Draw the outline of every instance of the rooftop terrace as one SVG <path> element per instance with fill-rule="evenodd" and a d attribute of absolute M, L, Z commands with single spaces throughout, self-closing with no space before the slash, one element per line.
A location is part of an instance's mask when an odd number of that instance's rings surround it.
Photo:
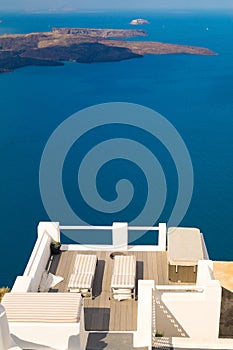
<path fill-rule="evenodd" d="M 132 331 L 137 329 L 137 300 L 125 300 L 121 302 L 114 300 L 109 300 L 110 294 L 110 288 L 113 265 L 113 259 L 110 258 L 111 251 L 96 251 L 94 252 L 98 257 L 98 263 L 94 280 L 93 290 L 94 300 L 84 299 L 85 313 L 85 326 L 87 330 L 110 331 Z M 137 252 L 124 252 L 125 255 L 136 255 L 136 286 L 139 279 L 145 279 L 154 280 L 157 285 L 164 285 L 168 284 L 167 262 L 167 252 Z M 64 251 L 58 256 L 55 255 L 49 271 L 59 276 L 63 276 L 64 280 L 52 291 L 63 292 L 67 292 L 69 280 L 77 253 L 84 253 L 76 251 Z M 93 254 L 94 251 L 85 251 L 85 254 Z"/>
<path fill-rule="evenodd" d="M 209 259 L 203 237 L 199 230 L 191 228 L 183 228 L 176 230 L 180 235 L 187 232 L 185 248 L 182 239 L 182 251 L 175 249 L 176 257 L 172 260 L 172 250 L 174 242 L 168 239 L 172 235 L 174 230 L 167 231 L 165 224 L 160 224 L 156 227 L 128 227 L 127 223 L 115 223 L 110 227 L 91 227 L 61 226 L 57 223 L 41 223 L 38 227 L 38 237 L 23 276 L 18 276 L 12 289 L 12 293 L 28 293 L 41 291 L 43 276 L 47 276 L 48 271 L 53 274 L 49 276 L 57 280 L 53 275 L 63 276 L 63 281 L 43 291 L 49 291 L 49 296 L 66 294 L 71 289 L 76 292 L 82 291 L 82 295 L 87 297 L 93 295 L 93 299 L 84 298 L 84 309 L 82 306 L 80 321 L 75 324 L 67 324 L 60 329 L 57 324 L 53 323 L 49 326 L 59 337 L 53 337 L 52 332 L 46 333 L 47 323 L 29 325 L 35 332 L 28 332 L 24 322 L 19 323 L 10 322 L 10 332 L 20 339 L 41 343 L 42 339 L 48 346 L 58 348 L 62 350 L 73 349 L 71 345 L 67 345 L 70 340 L 75 341 L 80 345 L 84 343 L 86 335 L 98 332 L 118 334 L 122 332 L 133 335 L 133 346 L 139 347 L 157 345 L 155 334 L 160 333 L 174 345 L 180 344 L 188 347 L 203 341 L 207 344 L 213 344 L 212 348 L 221 348 L 232 349 L 229 339 L 219 339 L 219 329 L 221 305 L 221 287 L 219 281 L 215 280 L 213 262 Z M 91 230 L 111 231 L 112 238 L 110 243 L 105 245 L 97 244 L 92 245 L 84 244 L 62 244 L 60 255 L 51 255 L 50 246 L 52 241 L 60 241 L 60 232 L 67 230 L 80 231 Z M 136 300 L 133 293 L 127 300 L 122 300 L 127 294 L 131 284 L 117 283 L 116 287 L 112 282 L 112 276 L 119 258 L 113 259 L 112 252 L 124 255 L 135 255 L 133 278 L 135 274 L 135 259 L 136 261 Z M 143 231 L 148 230 L 157 232 L 157 244 L 149 245 L 131 246 L 128 242 L 130 230 Z M 85 274 L 89 277 L 91 273 L 91 287 L 87 287 L 86 280 L 73 285 L 73 275 L 83 278 L 81 269 L 85 265 Z M 96 255 L 98 259 L 97 267 L 95 258 L 89 273 L 89 264 L 84 265 L 83 261 L 91 261 L 88 255 Z M 121 273 L 124 277 L 132 275 L 126 273 L 125 264 L 126 259 L 122 257 Z M 199 237 L 195 246 L 189 238 L 195 233 Z M 115 300 L 113 292 L 113 288 L 119 288 L 119 294 Z M 93 346 L 89 339 L 87 349 Z M 200 253 L 199 257 L 194 256 L 194 251 Z M 38 349 L 37 344 L 30 348 Z M 82 235 L 86 238 L 86 231 Z M 61 330 L 67 333 L 62 335 Z M 40 330 L 40 339 L 37 337 Z M 83 253 L 86 257 L 80 257 Z"/>

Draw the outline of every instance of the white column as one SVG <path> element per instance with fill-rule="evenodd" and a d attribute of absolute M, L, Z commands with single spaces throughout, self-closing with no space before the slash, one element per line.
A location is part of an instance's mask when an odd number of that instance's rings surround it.
<path fill-rule="evenodd" d="M 158 241 L 159 251 L 166 251 L 166 223 L 159 223 L 159 232 Z"/>
<path fill-rule="evenodd" d="M 52 240 L 60 242 L 60 231 L 59 222 L 40 222 L 37 229 L 38 235 L 38 236 L 43 235 L 44 232 L 46 232 L 51 236 Z"/>
<path fill-rule="evenodd" d="M 138 303 L 137 326 L 137 330 L 134 334 L 133 345 L 135 347 L 148 347 L 150 350 L 152 346 L 152 296 L 154 285 L 154 280 L 138 280 Z"/>
<path fill-rule="evenodd" d="M 112 237 L 113 249 L 118 250 L 127 250 L 128 242 L 128 223 L 118 223 L 114 222 L 112 226 Z"/>

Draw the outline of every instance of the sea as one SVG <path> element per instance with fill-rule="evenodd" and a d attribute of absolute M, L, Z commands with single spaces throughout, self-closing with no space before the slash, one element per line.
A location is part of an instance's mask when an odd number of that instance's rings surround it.
<path fill-rule="evenodd" d="M 40 194 L 39 175 L 40 163 L 45 146 L 51 135 L 62 122 L 75 113 L 92 106 L 112 102 L 132 103 L 147 107 L 159 113 L 171 123 L 184 141 L 192 161 L 194 180 L 192 199 L 180 225 L 198 227 L 203 233 L 210 258 L 214 260 L 233 260 L 233 204 L 233 188 L 232 183 L 233 169 L 232 152 L 233 104 L 233 48 L 231 40 L 233 32 L 233 13 L 228 11 L 172 11 L 128 11 L 94 11 L 74 13 L 0 13 L 0 34 L 49 31 L 54 27 L 90 27 L 97 28 L 146 29 L 148 37 L 132 38 L 128 40 L 147 40 L 206 47 L 218 54 L 209 56 L 177 54 L 165 55 L 146 55 L 141 58 L 123 61 L 86 64 L 70 62 L 58 67 L 24 67 L 13 72 L 0 75 L 0 165 L 0 223 L 0 286 L 12 286 L 15 277 L 23 272 L 37 237 L 37 226 L 40 221 L 49 221 L 50 217 L 45 208 Z M 109 129 L 102 129 L 97 137 L 95 132 L 87 135 L 87 139 L 70 151 L 62 179 L 67 200 L 75 212 L 83 221 L 93 225 L 110 225 L 115 221 L 132 221 L 142 210 L 148 196 L 147 178 L 138 165 L 120 158 L 108 163 L 96 178 L 100 196 L 109 201 L 116 199 L 115 185 L 121 179 L 126 179 L 132 183 L 135 193 L 131 200 L 137 202 L 118 212 L 109 214 L 90 208 L 79 196 L 77 180 L 79 150 L 82 155 L 97 143 L 101 143 L 101 132 L 105 138 L 115 138 L 115 132 L 123 138 L 137 136 L 137 142 L 152 150 L 159 162 L 167 182 L 167 193 L 164 208 L 154 224 L 168 222 L 178 191 L 177 171 L 171 156 L 169 161 L 163 146 L 156 139 L 154 145 L 150 134 L 121 128 L 112 132 L 110 124 Z M 151 23 L 143 26 L 132 27 L 129 23 L 132 19 L 142 17 Z M 146 234 L 134 243 L 146 244 L 150 242 L 151 237 Z M 76 224 L 62 221 L 63 225 Z M 60 221 L 59 217 L 52 218 Z"/>

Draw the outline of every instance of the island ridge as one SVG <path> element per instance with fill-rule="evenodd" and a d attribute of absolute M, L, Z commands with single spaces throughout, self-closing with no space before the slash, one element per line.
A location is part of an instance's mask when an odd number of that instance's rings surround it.
<path fill-rule="evenodd" d="M 0 36 L 0 73 L 13 71 L 14 69 L 30 65 L 47 66 L 51 66 L 64 65 L 63 61 L 68 61 L 84 63 L 101 62 L 110 62 L 143 57 L 143 55 L 150 54 L 185 54 L 208 55 L 215 55 L 215 53 L 207 48 L 158 42 L 134 41 L 118 40 L 136 36 L 147 36 L 146 31 L 142 30 L 97 29 L 93 28 L 53 28 L 52 32 L 43 32 L 24 34 L 6 34 Z"/>

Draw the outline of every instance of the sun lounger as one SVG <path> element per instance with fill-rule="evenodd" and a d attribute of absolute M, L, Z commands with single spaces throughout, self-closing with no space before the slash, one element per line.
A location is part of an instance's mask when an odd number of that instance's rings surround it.
<path fill-rule="evenodd" d="M 92 298 L 92 290 L 93 282 L 96 268 L 97 260 L 97 256 L 95 255 L 79 254 L 76 257 L 75 262 L 71 276 L 68 285 L 68 290 L 71 292 L 76 292 L 81 293 L 83 297 L 90 298 Z"/>
<path fill-rule="evenodd" d="M 118 300 L 131 299 L 135 299 L 135 289 L 136 267 L 136 260 L 135 256 L 132 255 L 128 256 L 114 256 L 114 264 L 112 277 L 111 282 L 111 287 L 110 294 L 112 299 Z"/>

